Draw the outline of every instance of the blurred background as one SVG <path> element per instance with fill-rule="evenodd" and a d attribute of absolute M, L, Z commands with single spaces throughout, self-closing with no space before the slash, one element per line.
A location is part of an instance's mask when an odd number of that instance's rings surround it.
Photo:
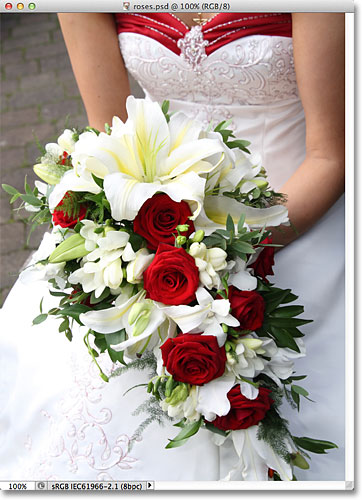
<path fill-rule="evenodd" d="M 23 193 L 25 175 L 31 187 L 37 178 L 32 169 L 40 153 L 36 145 L 36 137 L 43 146 L 49 142 L 54 142 L 66 126 L 73 127 L 84 127 L 87 123 L 86 115 L 73 74 L 56 14 L 2 14 L 0 18 L 1 38 L 1 106 L 0 139 L 0 184 L 11 184 Z M 20 270 L 31 254 L 38 246 L 47 227 L 42 226 L 32 233 L 28 243 L 27 240 L 30 228 L 24 222 L 25 211 L 14 212 L 9 203 L 10 196 L 0 188 L 0 308 L 18 276 Z M 142 92 L 134 81 L 130 79 L 132 93 L 137 96 L 142 96 Z"/>

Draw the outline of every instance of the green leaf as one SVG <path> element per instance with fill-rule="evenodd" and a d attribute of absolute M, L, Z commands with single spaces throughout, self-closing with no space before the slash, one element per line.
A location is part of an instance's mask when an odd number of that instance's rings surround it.
<path fill-rule="evenodd" d="M 21 195 L 21 193 L 19 192 L 15 194 L 14 194 L 10 200 L 9 203 L 11 204 L 15 202 Z"/>
<path fill-rule="evenodd" d="M 270 324 L 276 327 L 284 328 L 301 326 L 312 322 L 312 320 L 305 320 L 297 318 L 281 317 L 273 317 L 269 316 L 268 320 Z"/>
<path fill-rule="evenodd" d="M 297 352 L 300 352 L 300 350 L 294 339 L 289 333 L 287 330 L 280 328 L 276 328 L 272 326 L 270 327 L 271 333 L 276 342 L 279 348 L 280 347 L 287 347 Z"/>
<path fill-rule="evenodd" d="M 13 195 L 20 194 L 18 190 L 15 188 L 7 184 L 2 184 L 3 191 L 4 189 L 8 194 Z"/>
<path fill-rule="evenodd" d="M 27 179 L 25 176 L 24 187 L 26 194 L 33 196 L 34 196 L 33 192 L 28 183 L 27 184 Z"/>
<path fill-rule="evenodd" d="M 202 423 L 202 419 L 198 420 L 200 421 L 194 422 L 193 422 L 184 426 L 180 432 L 174 439 L 170 440 L 170 441 L 166 447 L 166 449 L 168 449 L 180 446 L 186 442 L 188 438 L 189 438 L 197 433 L 200 428 Z"/>
<path fill-rule="evenodd" d="M 104 335 L 100 334 L 95 334 L 94 342 L 97 347 L 100 351 L 102 353 L 106 351 L 108 347 L 106 340 Z"/>
<path fill-rule="evenodd" d="M 211 423 L 207 422 L 205 422 L 205 428 L 212 432 L 226 437 L 228 434 L 228 432 L 224 431 L 223 430 L 216 427 Z"/>
<path fill-rule="evenodd" d="M 25 194 L 21 194 L 20 196 L 23 201 L 33 206 L 38 207 L 42 205 L 42 202 L 32 194 L 31 195 Z"/>
<path fill-rule="evenodd" d="M 163 113 L 166 114 L 167 114 L 169 110 L 169 106 L 170 104 L 169 100 L 164 100 L 161 107 Z"/>
<path fill-rule="evenodd" d="M 290 393 L 294 402 L 296 403 L 298 411 L 300 411 L 300 396 L 299 394 L 292 391 L 291 393 Z"/>
<path fill-rule="evenodd" d="M 114 364 L 117 361 L 124 365 L 126 365 L 126 363 L 124 361 L 124 352 L 122 351 L 116 351 L 110 347 L 107 348 L 110 358 Z"/>
<path fill-rule="evenodd" d="M 69 329 L 69 319 L 67 318 L 65 318 L 61 323 L 58 330 L 59 330 L 60 333 L 65 331 Z"/>
<path fill-rule="evenodd" d="M 246 254 L 251 254 L 255 253 L 255 251 L 252 245 L 246 242 L 242 241 L 238 239 L 238 240 L 234 242 L 231 246 L 231 250 L 233 251 L 240 252 Z"/>
<path fill-rule="evenodd" d="M 300 315 L 304 312 L 304 306 L 295 305 L 293 306 L 287 306 L 278 308 L 274 310 L 271 314 L 271 316 L 281 318 L 289 318 Z"/>
<path fill-rule="evenodd" d="M 310 394 L 305 389 L 300 386 L 296 385 L 292 385 L 291 388 L 292 391 L 296 393 L 305 397 L 306 397 Z"/>
<path fill-rule="evenodd" d="M 294 442 L 301 448 L 317 454 L 325 454 L 327 449 L 339 448 L 335 443 L 306 437 L 297 437 L 293 436 Z"/>
<path fill-rule="evenodd" d="M 186 424 L 185 421 L 186 423 L 186 419 L 183 419 L 175 424 L 172 425 L 176 427 L 184 428 Z"/>
<path fill-rule="evenodd" d="M 118 331 L 113 333 L 105 334 L 105 338 L 108 346 L 115 345 L 120 343 L 126 340 L 126 333 L 125 329 L 122 329 Z"/>
<path fill-rule="evenodd" d="M 85 305 L 81 304 L 73 304 L 75 305 L 68 306 L 59 311 L 58 314 L 62 316 L 67 316 L 71 317 L 81 324 L 80 320 L 79 319 L 79 315 L 88 311 L 92 309 L 91 308 Z"/>
<path fill-rule="evenodd" d="M 137 252 L 142 246 L 144 240 L 143 237 L 135 233 L 131 233 L 130 235 L 129 242 L 131 245 L 134 252 Z"/>
<path fill-rule="evenodd" d="M 165 448 L 168 449 L 179 447 L 185 444 L 188 440 L 188 438 L 186 438 L 181 440 L 175 441 L 171 440 Z"/>
<path fill-rule="evenodd" d="M 231 149 L 238 148 L 243 151 L 249 154 L 250 154 L 250 152 L 247 148 L 250 144 L 250 142 L 249 141 L 241 140 L 233 140 L 235 141 L 231 141 L 227 142 L 227 146 Z"/>
<path fill-rule="evenodd" d="M 95 183 L 102 189 L 103 189 L 103 185 L 104 183 L 103 179 L 100 178 L 96 176 L 92 173 L 92 177 Z"/>
<path fill-rule="evenodd" d="M 41 324 L 43 322 L 47 319 L 48 315 L 49 314 L 41 314 L 37 316 L 33 319 L 33 320 L 32 324 L 35 325 Z"/>
<path fill-rule="evenodd" d="M 278 307 L 281 304 L 285 302 L 283 301 L 287 298 L 291 291 L 290 289 L 282 290 L 280 289 L 276 289 L 264 295 L 264 297 L 266 304 L 265 313 L 268 314 Z"/>
<path fill-rule="evenodd" d="M 234 222 L 230 214 L 228 214 L 227 217 L 226 224 L 226 228 L 229 233 L 231 233 L 231 235 L 234 235 Z"/>
<path fill-rule="evenodd" d="M 97 299 L 95 296 L 95 291 L 92 292 L 90 299 L 90 303 L 93 305 L 97 304 L 101 302 L 107 298 L 110 294 L 110 290 L 107 286 L 104 291 L 102 293 Z"/>
<path fill-rule="evenodd" d="M 67 294 L 63 292 L 49 291 L 50 295 L 58 297 L 69 297 L 69 294 Z"/>

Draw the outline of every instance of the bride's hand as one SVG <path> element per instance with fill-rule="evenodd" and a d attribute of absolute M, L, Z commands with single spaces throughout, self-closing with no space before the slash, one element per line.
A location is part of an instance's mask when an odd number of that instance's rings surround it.
<path fill-rule="evenodd" d="M 294 13 L 293 18 L 293 40 L 295 67 L 299 92 L 305 112 L 306 124 L 306 157 L 296 172 L 279 190 L 288 196 L 287 204 L 291 221 L 297 232 L 291 227 L 282 232 L 273 230 L 273 239 L 274 243 L 288 244 L 318 221 L 344 192 L 344 125 L 345 121 L 344 108 L 344 26 L 345 18 L 344 14 Z"/>

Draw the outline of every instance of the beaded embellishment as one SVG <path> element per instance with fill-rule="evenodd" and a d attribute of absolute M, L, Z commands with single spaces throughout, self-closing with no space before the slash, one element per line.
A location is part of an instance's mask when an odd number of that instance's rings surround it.
<path fill-rule="evenodd" d="M 210 43 L 208 41 L 204 40 L 201 26 L 193 26 L 188 32 L 183 39 L 178 40 L 177 45 L 181 51 L 180 55 L 182 59 L 188 63 L 194 71 L 197 71 L 199 66 L 202 62 L 207 56 L 205 51 L 205 47 Z"/>

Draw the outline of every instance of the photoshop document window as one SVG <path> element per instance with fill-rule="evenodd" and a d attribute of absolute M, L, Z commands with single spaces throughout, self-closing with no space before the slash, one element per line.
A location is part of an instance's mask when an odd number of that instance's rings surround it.
<path fill-rule="evenodd" d="M 354 3 L 348 0 L 322 1 L 193 2 L 44 0 L 18 2 L 1 0 L 0 264 L 0 489 L 13 491 L 266 490 L 354 490 L 353 342 L 354 338 L 354 256 L 353 83 Z"/>

